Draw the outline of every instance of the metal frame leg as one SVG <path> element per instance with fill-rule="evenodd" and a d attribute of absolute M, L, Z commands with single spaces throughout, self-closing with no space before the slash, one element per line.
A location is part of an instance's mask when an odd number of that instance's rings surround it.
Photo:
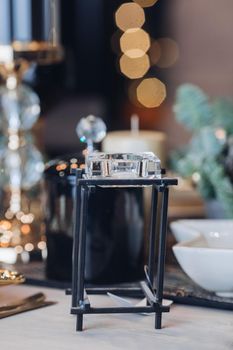
<path fill-rule="evenodd" d="M 161 217 L 160 227 L 159 238 L 158 263 L 157 269 L 156 296 L 156 301 L 160 304 L 158 305 L 162 306 L 163 291 L 164 275 L 165 263 L 166 245 L 167 225 L 167 221 L 168 201 L 169 191 L 168 187 L 162 188 L 162 192 Z M 156 330 L 161 328 L 162 316 L 162 311 L 158 311 L 160 312 L 156 312 L 155 319 L 155 326 Z"/>
<path fill-rule="evenodd" d="M 150 230 L 149 241 L 149 247 L 148 268 L 148 274 L 152 287 L 154 282 L 155 262 L 155 254 L 156 234 L 157 213 L 158 197 L 158 192 L 157 188 L 154 186 L 152 188 L 151 210 Z"/>
<path fill-rule="evenodd" d="M 71 313 L 77 316 L 76 331 L 82 331 L 83 327 L 83 314 L 128 313 L 133 313 L 144 312 L 155 313 L 155 328 L 160 330 L 162 319 L 162 312 L 168 312 L 170 307 L 162 305 L 164 277 L 166 245 L 167 223 L 168 200 L 169 192 L 168 186 L 173 185 L 177 185 L 177 180 L 168 178 L 160 179 L 129 179 L 112 179 L 111 183 L 105 179 L 90 179 L 82 178 L 82 172 L 79 177 L 76 172 L 76 199 L 74 211 L 74 236 L 73 259 L 72 301 Z M 149 239 L 148 274 L 148 283 L 141 281 L 141 288 L 126 288 L 127 295 L 143 292 L 146 297 L 148 302 L 147 306 L 141 307 L 99 307 L 101 308 L 92 307 L 85 292 L 85 264 L 86 242 L 86 235 L 88 211 L 88 198 L 89 190 L 97 186 L 106 186 L 110 187 L 115 186 L 137 186 L 152 185 L 151 214 Z M 156 287 L 156 294 L 150 284 L 154 282 L 155 259 L 156 251 L 158 251 L 158 257 Z M 105 294 L 109 288 L 98 288 L 95 290 L 91 289 L 87 291 L 92 294 Z M 114 293 L 121 294 L 126 289 L 118 288 L 114 288 Z M 158 232 L 158 249 L 156 249 L 156 238 Z M 156 224 L 159 220 L 159 230 L 157 229 Z M 161 197 L 161 205 L 160 202 L 160 195 Z"/>
<path fill-rule="evenodd" d="M 75 198 L 73 216 L 74 223 L 73 228 L 73 247 L 72 262 L 73 260 L 72 267 L 72 291 L 71 289 L 72 295 L 72 307 L 77 307 L 77 301 L 78 303 L 77 296 L 77 271 L 78 261 L 79 241 L 80 218 L 81 212 L 80 208 L 81 202 L 81 190 L 80 186 L 76 186 L 75 191 Z"/>
<path fill-rule="evenodd" d="M 85 268 L 85 264 L 86 242 L 86 233 L 87 219 L 88 211 L 87 213 L 88 201 L 88 186 L 81 186 L 81 212 L 79 226 L 79 237 L 78 256 L 77 275 L 76 273 L 77 283 L 77 298 L 79 307 L 84 307 L 84 290 Z M 83 327 L 83 313 L 78 313 L 77 316 L 76 331 L 82 331 Z"/>

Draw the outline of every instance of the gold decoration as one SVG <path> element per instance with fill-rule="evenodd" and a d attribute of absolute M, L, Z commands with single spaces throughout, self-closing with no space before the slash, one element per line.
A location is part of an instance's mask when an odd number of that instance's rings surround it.
<path fill-rule="evenodd" d="M 25 277 L 21 274 L 20 274 L 15 271 L 4 270 L 0 269 L 0 286 L 4 286 L 12 284 L 17 284 L 22 283 L 25 281 Z"/>

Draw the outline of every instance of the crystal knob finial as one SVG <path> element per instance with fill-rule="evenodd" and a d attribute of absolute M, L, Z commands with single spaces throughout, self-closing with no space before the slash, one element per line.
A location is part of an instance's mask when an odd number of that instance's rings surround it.
<path fill-rule="evenodd" d="M 104 122 L 101 118 L 93 116 L 94 115 L 90 115 L 86 117 L 81 119 L 77 125 L 76 130 L 78 136 L 81 142 L 86 142 L 89 150 L 93 150 L 93 143 L 97 143 L 102 141 L 106 134 L 106 126 Z"/>

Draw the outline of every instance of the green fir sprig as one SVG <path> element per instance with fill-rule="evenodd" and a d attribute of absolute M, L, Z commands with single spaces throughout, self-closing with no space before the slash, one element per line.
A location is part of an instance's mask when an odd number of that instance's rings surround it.
<path fill-rule="evenodd" d="M 191 177 L 194 173 L 198 174 L 196 185 L 201 195 L 206 199 L 218 199 L 221 203 L 227 217 L 233 218 L 233 185 L 228 171 L 226 171 L 225 163 L 226 151 L 228 140 L 233 136 L 233 101 L 223 98 L 217 98 L 212 101 L 200 88 L 191 84 L 184 84 L 177 89 L 176 99 L 174 107 L 174 111 L 177 121 L 184 125 L 186 128 L 192 132 L 192 137 L 188 145 L 183 149 L 172 154 L 172 165 L 174 169 L 184 177 Z"/>

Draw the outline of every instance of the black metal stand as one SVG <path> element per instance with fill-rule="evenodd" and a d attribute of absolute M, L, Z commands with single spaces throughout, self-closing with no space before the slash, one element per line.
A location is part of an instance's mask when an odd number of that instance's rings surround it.
<path fill-rule="evenodd" d="M 66 294 L 72 294 L 72 302 L 71 313 L 77 315 L 77 320 L 76 331 L 83 331 L 83 314 L 114 313 L 155 313 L 155 328 L 160 330 L 161 326 L 163 312 L 169 312 L 169 306 L 162 306 L 165 258 L 167 221 L 169 186 L 177 185 L 177 180 L 167 178 L 157 179 L 136 178 L 138 179 L 115 179 L 111 178 L 101 179 L 88 179 L 84 177 L 79 169 L 76 172 L 76 189 L 75 198 L 74 225 L 73 262 L 72 290 Z M 151 221 L 150 225 L 148 270 L 147 281 L 140 282 L 140 288 L 131 288 L 127 295 L 134 295 L 141 290 L 147 299 L 147 305 L 142 307 L 102 307 L 100 308 L 92 307 L 87 294 L 107 294 L 108 288 L 98 288 L 98 292 L 94 289 L 90 288 L 86 291 L 84 284 L 85 260 L 86 238 L 86 233 L 88 206 L 88 195 L 90 190 L 97 186 L 110 187 L 117 187 L 121 186 L 128 187 L 137 187 L 152 186 Z M 153 287 L 154 283 L 155 267 L 155 243 L 157 234 L 159 235 L 158 240 L 159 244 L 158 249 L 158 256 L 156 286 L 155 291 Z M 156 232 L 156 219 L 160 221 L 159 233 Z M 158 197 L 159 193 L 162 195 L 161 204 L 159 205 Z M 116 288 L 114 292 L 118 295 L 123 288 L 118 289 Z"/>

